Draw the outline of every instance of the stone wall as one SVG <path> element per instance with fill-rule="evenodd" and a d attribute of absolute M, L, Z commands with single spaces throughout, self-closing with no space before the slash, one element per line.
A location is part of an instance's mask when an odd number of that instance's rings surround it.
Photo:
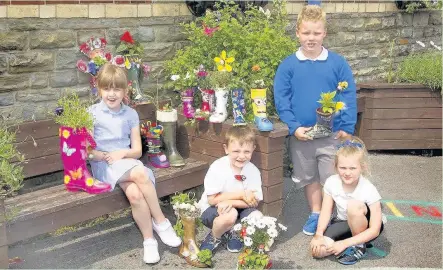
<path fill-rule="evenodd" d="M 78 72 L 75 66 L 77 59 L 87 58 L 78 52 L 78 45 L 91 36 L 105 36 L 109 43 L 108 47 L 112 52 L 120 35 L 127 29 L 146 47 L 143 59 L 153 66 L 152 76 L 143 83 L 143 89 L 152 93 L 157 87 L 155 77 L 161 73 L 159 81 L 160 86 L 164 81 L 162 64 L 173 56 L 175 51 L 186 44 L 185 37 L 181 34 L 179 24 L 193 19 L 184 3 L 154 3 L 152 4 L 126 5 L 73 5 L 33 6 L 0 6 L 0 121 L 34 120 L 47 119 L 60 94 L 67 89 L 74 89 L 82 96 L 86 97 L 89 93 L 89 75 Z M 327 3 L 323 6 L 328 13 L 328 36 L 325 43 L 328 48 L 343 54 L 349 62 L 358 81 L 381 78 L 385 72 L 389 61 L 389 43 L 395 39 L 393 62 L 398 63 L 406 55 L 422 48 L 415 43 L 418 39 L 427 44 L 432 40 L 441 46 L 441 11 L 423 11 L 412 14 L 402 13 L 394 10 L 386 4 L 355 4 L 354 8 L 342 3 Z M 291 22 L 286 31 L 295 37 L 295 27 L 296 15 L 304 4 L 296 3 L 288 3 L 288 11 Z"/>

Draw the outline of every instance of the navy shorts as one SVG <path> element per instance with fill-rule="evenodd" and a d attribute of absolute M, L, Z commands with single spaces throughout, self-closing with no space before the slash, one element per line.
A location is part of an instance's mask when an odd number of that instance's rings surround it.
<path fill-rule="evenodd" d="M 336 218 L 331 219 L 331 223 L 326 230 L 324 234 L 324 236 L 326 236 L 334 240 L 334 241 L 338 241 L 350 238 L 352 237 L 352 233 L 347 221 L 348 220 L 340 220 Z M 365 204 L 367 209 L 366 218 L 368 222 L 368 228 L 369 226 L 370 218 L 370 214 L 371 214 L 369 206 Z M 384 227 L 383 222 L 380 229 L 380 233 L 383 231 Z M 373 238 L 371 241 L 374 240 Z"/>
<path fill-rule="evenodd" d="M 201 216 L 202 222 L 205 226 L 211 229 L 212 229 L 213 225 L 214 219 L 219 216 L 217 211 L 217 207 L 213 206 L 211 206 L 205 210 L 202 214 Z M 240 220 L 246 217 L 253 212 L 257 210 L 256 208 L 234 208 L 238 211 L 238 215 L 237 219 Z"/>

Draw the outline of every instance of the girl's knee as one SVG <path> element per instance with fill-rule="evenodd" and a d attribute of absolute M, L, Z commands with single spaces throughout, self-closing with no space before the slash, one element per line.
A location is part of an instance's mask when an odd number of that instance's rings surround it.
<path fill-rule="evenodd" d="M 132 206 L 136 206 L 140 204 L 140 203 L 144 198 L 144 197 L 137 185 L 133 184 L 132 184 L 126 189 L 125 193 L 128 199 L 128 200 Z"/>
<path fill-rule="evenodd" d="M 348 201 L 347 209 L 347 213 L 348 217 L 351 216 L 358 216 L 365 215 L 366 213 L 366 206 L 363 202 L 356 200 L 352 200 Z"/>
<path fill-rule="evenodd" d="M 131 174 L 132 181 L 139 184 L 147 184 L 152 183 L 150 179 L 149 180 L 149 175 L 147 174 L 146 169 L 143 165 L 137 165 L 132 169 Z"/>

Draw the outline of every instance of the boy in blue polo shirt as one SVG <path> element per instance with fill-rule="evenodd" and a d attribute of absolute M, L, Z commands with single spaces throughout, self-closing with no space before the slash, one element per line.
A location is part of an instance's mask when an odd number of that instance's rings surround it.
<path fill-rule="evenodd" d="M 322 202 L 322 185 L 328 177 L 334 174 L 334 163 L 335 145 L 339 142 L 338 139 L 344 139 L 353 134 L 357 118 L 356 97 L 356 87 L 351 69 L 345 59 L 338 54 L 328 50 L 322 46 L 326 33 L 326 15 L 318 5 L 306 5 L 298 16 L 296 34 L 301 45 L 299 50 L 282 61 L 278 68 L 274 81 L 274 90 L 275 106 L 281 120 L 287 124 L 290 132 L 289 147 L 290 154 L 294 170 L 291 178 L 303 188 L 309 203 L 311 213 L 303 228 L 303 232 L 308 235 L 313 235 L 316 230 Z M 346 81 L 349 87 L 340 94 L 340 99 L 346 104 L 346 108 L 333 118 L 333 135 L 323 138 L 313 139 L 306 134 L 316 123 L 316 110 L 319 106 L 320 93 L 333 91 L 337 88 L 338 82 Z"/>

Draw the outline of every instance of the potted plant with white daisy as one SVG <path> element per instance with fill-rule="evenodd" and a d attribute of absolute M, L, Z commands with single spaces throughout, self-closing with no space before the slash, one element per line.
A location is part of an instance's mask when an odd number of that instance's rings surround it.
<path fill-rule="evenodd" d="M 270 269 L 272 266 L 271 258 L 268 252 L 273 244 L 276 237 L 278 237 L 281 231 L 285 231 L 288 229 L 282 224 L 277 222 L 276 218 L 268 216 L 249 216 L 242 219 L 240 223 L 235 225 L 233 229 L 244 243 L 244 247 L 238 258 L 237 265 L 237 269 Z"/>

